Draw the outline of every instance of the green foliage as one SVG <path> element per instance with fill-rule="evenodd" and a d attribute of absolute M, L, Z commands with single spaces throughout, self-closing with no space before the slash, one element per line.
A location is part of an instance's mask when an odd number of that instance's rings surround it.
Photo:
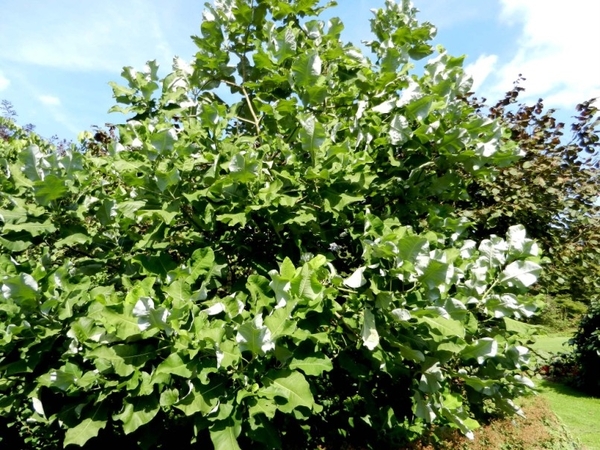
<path fill-rule="evenodd" d="M 539 296 L 544 302 L 544 306 L 539 315 L 534 319 L 538 323 L 553 331 L 570 331 L 576 329 L 582 317 L 588 309 L 588 305 L 582 301 L 574 301 L 569 294 L 555 296 L 539 294 Z"/>
<path fill-rule="evenodd" d="M 577 386 L 591 395 L 600 396 L 600 382 L 598 375 L 600 368 L 600 302 L 593 302 L 585 315 L 583 315 L 577 331 L 569 342 L 574 348 L 571 356 L 574 361 L 574 365 L 577 369 Z"/>
<path fill-rule="evenodd" d="M 600 397 L 600 382 L 598 378 L 598 372 L 600 368 L 600 303 L 594 300 L 589 307 L 586 313 L 582 315 L 578 328 L 569 342 L 570 347 L 568 351 L 561 352 L 549 360 L 547 364 L 541 367 L 540 372 L 552 380 L 574 387 L 592 396 Z"/>
<path fill-rule="evenodd" d="M 370 448 L 399 445 L 436 422 L 470 434 L 486 411 L 520 412 L 511 399 L 529 390 L 528 350 L 520 344 L 528 328 L 518 320 L 532 316 L 538 305 L 525 293 L 541 273 L 539 248 L 518 225 L 478 242 L 461 237 L 468 223 L 452 215 L 448 205 L 467 197 L 470 180 L 492 179 L 497 166 L 515 159 L 516 148 L 497 121 L 485 118 L 463 99 L 471 86 L 462 69 L 462 58 L 449 57 L 441 47 L 420 76 L 410 74 L 413 59 L 431 55 L 432 25 L 418 23 L 408 2 L 389 2 L 372 19 L 374 63 L 355 47 L 340 41 L 341 22 L 333 18 L 327 25 L 315 19 L 322 10 L 315 0 L 289 2 L 226 0 L 207 6 L 193 64 L 175 58 L 173 72 L 160 80 L 154 61 L 141 72 L 125 68 L 126 86 L 112 85 L 118 109 L 136 116 L 117 128 L 119 138 L 83 136 L 96 143 L 89 152 L 56 151 L 31 134 L 16 134 L 0 144 L 1 301 L 0 306 L 0 427 L 21 433 L 11 448 L 33 441 L 41 449 L 63 444 L 91 448 L 117 443 L 144 448 L 185 448 L 211 441 L 216 449 L 338 446 L 347 439 Z M 224 86 L 232 90 L 229 103 L 218 97 Z"/>

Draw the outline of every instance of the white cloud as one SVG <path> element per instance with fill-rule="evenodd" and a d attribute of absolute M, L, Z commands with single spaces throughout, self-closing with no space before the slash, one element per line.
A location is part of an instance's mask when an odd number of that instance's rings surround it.
<path fill-rule="evenodd" d="M 496 97 L 510 88 L 520 73 L 527 79 L 522 85 L 525 89 L 524 96 L 529 99 L 543 98 L 548 106 L 572 109 L 575 104 L 593 97 L 600 97 L 600 1 L 572 0 L 566 4 L 561 0 L 500 0 L 502 7 L 502 19 L 505 23 L 521 25 L 522 29 L 517 48 L 510 61 L 500 63 L 495 75 L 491 94 Z"/>
<path fill-rule="evenodd" d="M 466 73 L 470 75 L 473 79 L 472 91 L 476 92 L 485 81 L 495 68 L 498 60 L 498 55 L 485 55 L 485 54 L 478 57 L 478 59 L 473 63 L 466 66 L 465 69 Z"/>
<path fill-rule="evenodd" d="M 62 103 L 58 97 L 49 95 L 41 95 L 37 98 L 44 104 L 50 106 L 58 106 Z"/>
<path fill-rule="evenodd" d="M 2 91 L 6 89 L 10 84 L 10 80 L 4 76 L 2 71 L 0 71 L 0 91 Z"/>

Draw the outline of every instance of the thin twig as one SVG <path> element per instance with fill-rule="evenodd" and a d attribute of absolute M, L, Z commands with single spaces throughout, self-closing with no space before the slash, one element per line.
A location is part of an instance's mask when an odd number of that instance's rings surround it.
<path fill-rule="evenodd" d="M 259 120 L 256 114 L 252 105 L 251 100 L 244 86 L 241 86 L 237 84 L 227 80 L 222 80 L 227 84 L 231 86 L 235 87 L 241 90 L 245 98 L 251 114 L 253 118 L 253 123 L 256 129 L 257 137 L 260 133 L 260 129 Z"/>
<path fill-rule="evenodd" d="M 253 124 L 254 126 L 255 122 L 254 121 L 243 118 L 239 116 L 236 116 L 235 119 L 248 123 Z"/>

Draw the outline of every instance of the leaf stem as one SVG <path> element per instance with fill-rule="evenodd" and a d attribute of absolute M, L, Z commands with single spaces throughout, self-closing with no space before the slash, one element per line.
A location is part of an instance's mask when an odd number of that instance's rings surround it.
<path fill-rule="evenodd" d="M 496 278 L 483 295 L 481 301 L 483 302 L 490 293 L 494 287 L 495 287 L 499 280 L 499 278 Z"/>

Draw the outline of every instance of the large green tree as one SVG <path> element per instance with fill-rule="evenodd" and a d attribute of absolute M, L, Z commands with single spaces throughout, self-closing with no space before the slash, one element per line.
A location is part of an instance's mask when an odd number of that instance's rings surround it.
<path fill-rule="evenodd" d="M 389 1 L 373 18 L 372 60 L 339 38 L 344 25 L 337 19 L 322 23 L 317 0 L 223 0 L 207 6 L 192 64 L 176 59 L 171 73 L 161 80 L 154 61 L 141 71 L 125 67 L 126 86 L 112 84 L 118 109 L 135 117 L 117 128 L 118 140 L 88 133 L 88 151 L 57 151 L 30 133 L 15 133 L 0 144 L 1 187 L 0 426 L 11 447 L 49 448 L 59 444 L 104 448 L 109 443 L 155 448 L 192 447 L 211 441 L 216 449 L 340 447 L 345 440 L 370 448 L 399 446 L 435 423 L 457 428 L 469 435 L 488 411 L 520 412 L 511 400 L 529 389 L 527 349 L 522 345 L 529 329 L 518 320 L 532 315 L 537 307 L 523 295 L 541 271 L 538 247 L 519 225 L 478 242 L 463 238 L 467 223 L 453 215 L 450 206 L 467 197 L 471 180 L 492 179 L 498 167 L 516 159 L 517 148 L 499 121 L 486 118 L 464 99 L 471 88 L 461 60 L 429 45 L 435 27 L 418 23 L 410 3 Z M 414 74 L 412 61 L 434 54 L 420 75 Z M 220 87 L 231 90 L 228 102 L 218 96 Z"/>

